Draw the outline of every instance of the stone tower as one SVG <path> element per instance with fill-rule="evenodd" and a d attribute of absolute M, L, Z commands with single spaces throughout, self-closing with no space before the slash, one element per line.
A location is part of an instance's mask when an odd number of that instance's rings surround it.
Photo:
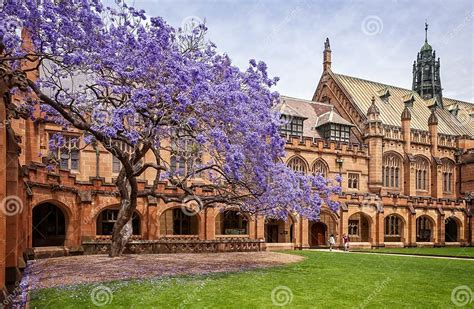
<path fill-rule="evenodd" d="M 428 42 L 427 38 L 428 24 L 425 22 L 425 42 L 417 56 L 417 58 L 414 62 L 413 67 L 413 84 L 412 89 L 418 93 L 424 100 L 435 99 L 432 105 L 443 108 L 442 101 L 442 92 L 440 76 L 440 58 L 436 59 L 436 53 Z"/>

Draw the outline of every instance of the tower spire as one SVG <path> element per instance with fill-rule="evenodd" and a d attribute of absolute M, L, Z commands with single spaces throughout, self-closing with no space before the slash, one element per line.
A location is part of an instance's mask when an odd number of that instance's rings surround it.
<path fill-rule="evenodd" d="M 425 43 L 429 42 L 427 40 L 428 26 L 427 20 L 425 20 Z"/>

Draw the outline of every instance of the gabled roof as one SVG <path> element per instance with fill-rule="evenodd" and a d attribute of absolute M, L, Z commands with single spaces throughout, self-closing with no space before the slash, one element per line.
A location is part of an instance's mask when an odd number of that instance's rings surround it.
<path fill-rule="evenodd" d="M 331 110 L 319 116 L 316 122 L 315 127 L 319 127 L 328 123 L 340 124 L 343 125 L 350 126 L 354 126 L 354 125 L 335 112 L 333 108 Z"/>
<path fill-rule="evenodd" d="M 413 99 L 413 106 L 409 108 L 411 116 L 411 128 L 426 131 L 428 131 L 428 120 L 431 114 L 431 110 L 427 105 L 427 101 L 422 99 L 417 93 L 411 90 L 345 75 L 333 73 L 329 71 L 334 80 L 345 90 L 353 101 L 365 116 L 371 104 L 371 98 L 375 95 L 376 104 L 380 111 L 380 118 L 383 123 L 388 125 L 397 126 L 401 126 L 401 116 L 405 106 L 404 102 L 408 99 Z M 459 120 L 446 109 L 436 108 L 436 114 L 438 121 L 438 132 L 443 134 L 454 135 L 463 135 L 474 136 L 474 121 Z M 378 95 L 381 89 L 387 89 L 390 94 L 390 99 L 388 103 L 383 100 Z M 442 98 L 445 106 L 451 105 L 455 101 L 468 106 L 474 106 L 470 103 L 454 100 L 447 98 Z"/>

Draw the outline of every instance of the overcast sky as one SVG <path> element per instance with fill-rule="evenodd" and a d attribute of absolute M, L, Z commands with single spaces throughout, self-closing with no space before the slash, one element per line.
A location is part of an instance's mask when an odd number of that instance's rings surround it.
<path fill-rule="evenodd" d="M 412 64 L 424 41 L 424 23 L 427 18 L 429 25 L 428 40 L 441 60 L 441 79 L 444 90 L 444 96 L 474 102 L 474 44 L 473 40 L 474 26 L 474 0 L 432 1 L 413 1 L 391 0 L 381 1 L 269 0 L 135 0 L 135 7 L 144 8 L 149 16 L 161 16 L 171 25 L 178 27 L 192 17 L 205 19 L 209 29 L 209 39 L 218 46 L 219 51 L 227 53 L 238 67 L 245 68 L 249 59 L 263 60 L 268 64 L 270 75 L 280 77 L 278 91 L 282 94 L 307 99 L 311 99 L 322 72 L 322 51 L 325 38 L 330 37 L 332 53 L 332 68 L 334 72 L 358 77 L 411 89 L 412 77 Z"/>

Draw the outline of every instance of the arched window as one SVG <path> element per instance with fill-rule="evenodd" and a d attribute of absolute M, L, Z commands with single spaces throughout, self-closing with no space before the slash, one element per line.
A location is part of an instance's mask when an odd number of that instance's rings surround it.
<path fill-rule="evenodd" d="M 429 164 L 428 160 L 422 157 L 416 157 L 415 161 L 416 179 L 416 189 L 419 190 L 428 190 L 429 172 Z"/>
<path fill-rule="evenodd" d="M 443 159 L 442 162 L 442 174 L 443 188 L 443 192 L 448 194 L 453 193 L 454 172 L 454 168 L 455 166 L 453 162 L 451 160 L 447 159 Z"/>
<path fill-rule="evenodd" d="M 306 164 L 302 159 L 298 157 L 294 157 L 288 162 L 288 166 L 294 170 L 294 171 L 302 174 L 306 174 L 307 170 L 306 169 Z"/>
<path fill-rule="evenodd" d="M 400 157 L 394 153 L 391 153 L 384 155 L 383 160 L 382 173 L 383 183 L 384 187 L 398 189 L 400 188 L 401 180 L 402 161 Z"/>
<path fill-rule="evenodd" d="M 327 176 L 328 168 L 327 170 L 327 165 L 324 160 L 320 159 L 317 159 L 313 164 L 311 170 L 311 172 L 315 175 L 319 174 L 326 178 Z"/>

